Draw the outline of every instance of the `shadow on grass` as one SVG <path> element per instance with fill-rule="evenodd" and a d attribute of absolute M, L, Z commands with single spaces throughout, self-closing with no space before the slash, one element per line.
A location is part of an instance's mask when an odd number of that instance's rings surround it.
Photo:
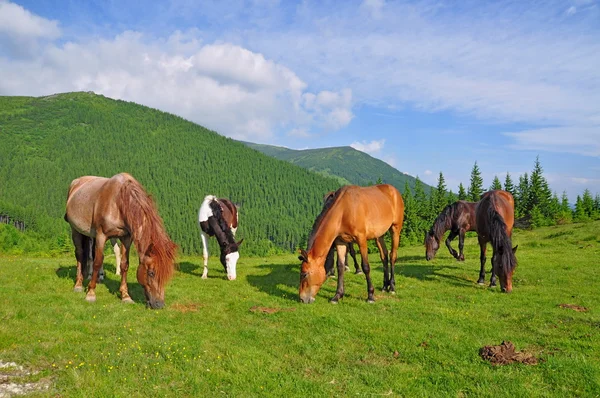
<path fill-rule="evenodd" d="M 255 287 L 259 290 L 270 295 L 293 301 L 298 301 L 297 293 L 290 295 L 290 291 L 282 288 L 282 285 L 297 291 L 299 284 L 300 273 L 299 264 L 263 264 L 257 268 L 264 270 L 268 270 L 268 274 L 264 275 L 247 275 L 246 278 L 249 284 Z"/>
<path fill-rule="evenodd" d="M 460 268 L 456 266 L 446 265 L 430 265 L 402 264 L 398 272 L 405 277 L 418 279 L 424 281 L 431 281 L 438 282 L 442 279 L 446 280 L 456 286 L 464 287 L 473 285 L 472 281 L 452 275 L 443 270 L 454 270 Z"/>
<path fill-rule="evenodd" d="M 105 285 L 109 292 L 120 300 L 120 276 L 115 276 L 116 270 L 115 265 L 109 264 L 103 264 L 105 272 L 105 278 L 103 282 L 98 282 L 97 286 Z M 131 273 L 131 268 L 127 275 L 129 281 L 133 276 L 135 283 L 127 283 L 127 286 L 130 297 L 137 303 L 146 304 L 145 295 L 142 286 L 137 283 L 135 272 Z M 76 266 L 69 267 L 59 267 L 56 271 L 57 276 L 62 279 L 71 279 L 73 285 L 75 285 L 77 272 Z M 84 290 L 86 290 L 90 280 L 84 280 Z M 114 280 L 107 276 L 109 274 L 118 278 Z"/>
<path fill-rule="evenodd" d="M 202 277 L 203 265 L 186 261 L 182 262 L 179 262 L 177 266 L 179 272 L 185 273 L 197 277 Z M 209 264 L 209 271 L 207 275 L 207 279 L 227 279 L 227 275 L 225 270 L 218 260 L 216 261 L 218 262 Z M 213 268 L 210 268 L 210 264 L 213 264 Z"/>

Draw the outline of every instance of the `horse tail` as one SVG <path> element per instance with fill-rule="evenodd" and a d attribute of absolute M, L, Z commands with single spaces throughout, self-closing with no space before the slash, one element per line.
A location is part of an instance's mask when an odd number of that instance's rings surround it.
<path fill-rule="evenodd" d="M 495 255 L 501 256 L 501 263 L 504 269 L 505 273 L 510 273 L 517 266 L 517 261 L 512 249 L 512 242 L 510 237 L 506 231 L 507 226 L 504 220 L 496 209 L 497 198 L 493 195 L 489 197 L 488 218 L 490 221 L 490 228 L 489 235 Z"/>

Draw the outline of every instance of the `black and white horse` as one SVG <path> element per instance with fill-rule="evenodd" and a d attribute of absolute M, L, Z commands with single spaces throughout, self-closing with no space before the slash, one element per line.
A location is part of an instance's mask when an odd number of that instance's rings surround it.
<path fill-rule="evenodd" d="M 238 248 L 243 239 L 236 243 L 234 236 L 238 226 L 238 213 L 237 208 L 230 200 L 216 197 L 217 196 L 209 195 L 204 198 L 199 210 L 198 219 L 203 249 L 204 268 L 202 278 L 206 280 L 208 271 L 208 237 L 215 236 L 219 244 L 221 252 L 220 260 L 226 271 L 228 280 L 236 280 L 236 265 L 239 258 L 239 253 Z"/>

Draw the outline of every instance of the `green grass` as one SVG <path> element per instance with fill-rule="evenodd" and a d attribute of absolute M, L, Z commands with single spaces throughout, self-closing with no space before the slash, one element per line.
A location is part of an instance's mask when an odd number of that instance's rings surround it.
<path fill-rule="evenodd" d="M 498 289 L 477 286 L 479 250 L 473 237 L 466 240 L 466 262 L 456 262 L 443 247 L 434 261 L 425 262 L 423 247 L 400 248 L 396 296 L 378 292 L 375 304 L 367 304 L 365 277 L 348 273 L 346 279 L 346 295 L 337 306 L 327 302 L 335 292 L 336 280 L 327 280 L 313 305 L 298 304 L 299 261 L 292 255 L 261 258 L 240 258 L 237 281 L 228 282 L 217 258 L 213 257 L 208 280 L 201 280 L 201 257 L 180 257 L 180 269 L 167 288 L 165 310 L 145 310 L 142 291 L 135 279 L 135 272 L 130 272 L 130 291 L 137 304 L 124 306 L 117 297 L 118 281 L 114 274 L 114 256 L 105 258 L 108 281 L 98 287 L 96 304 L 85 303 L 83 294 L 73 293 L 74 258 L 0 257 L 0 360 L 16 362 L 38 372 L 22 381 L 52 380 L 52 388 L 37 395 L 78 397 L 103 396 L 366 396 L 598 396 L 600 392 L 600 302 L 599 294 L 600 222 L 515 232 L 513 242 L 519 246 L 513 294 L 501 294 Z M 481 346 L 499 344 L 504 340 L 512 340 L 518 349 L 528 351 L 543 359 L 538 365 L 493 366 L 478 357 Z M 372 276 L 377 287 L 382 286 L 382 266 L 374 254 Z M 288 310 L 271 314 L 249 311 L 254 305 Z M 564 303 L 584 306 L 590 310 L 582 313 L 557 306 Z"/>

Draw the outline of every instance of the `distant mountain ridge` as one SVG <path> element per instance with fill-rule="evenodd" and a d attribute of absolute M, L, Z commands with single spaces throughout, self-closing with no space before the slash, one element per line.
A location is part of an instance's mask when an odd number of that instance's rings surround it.
<path fill-rule="evenodd" d="M 252 143 L 241 141 L 246 145 L 269 156 L 286 161 L 322 175 L 335 178 L 342 184 L 369 185 L 373 184 L 379 179 L 394 186 L 403 192 L 406 182 L 412 190 L 415 185 L 415 178 L 396 169 L 385 162 L 348 146 L 301 150 L 297 150 L 276 146 Z M 432 189 L 428 185 L 423 184 L 425 191 Z"/>

